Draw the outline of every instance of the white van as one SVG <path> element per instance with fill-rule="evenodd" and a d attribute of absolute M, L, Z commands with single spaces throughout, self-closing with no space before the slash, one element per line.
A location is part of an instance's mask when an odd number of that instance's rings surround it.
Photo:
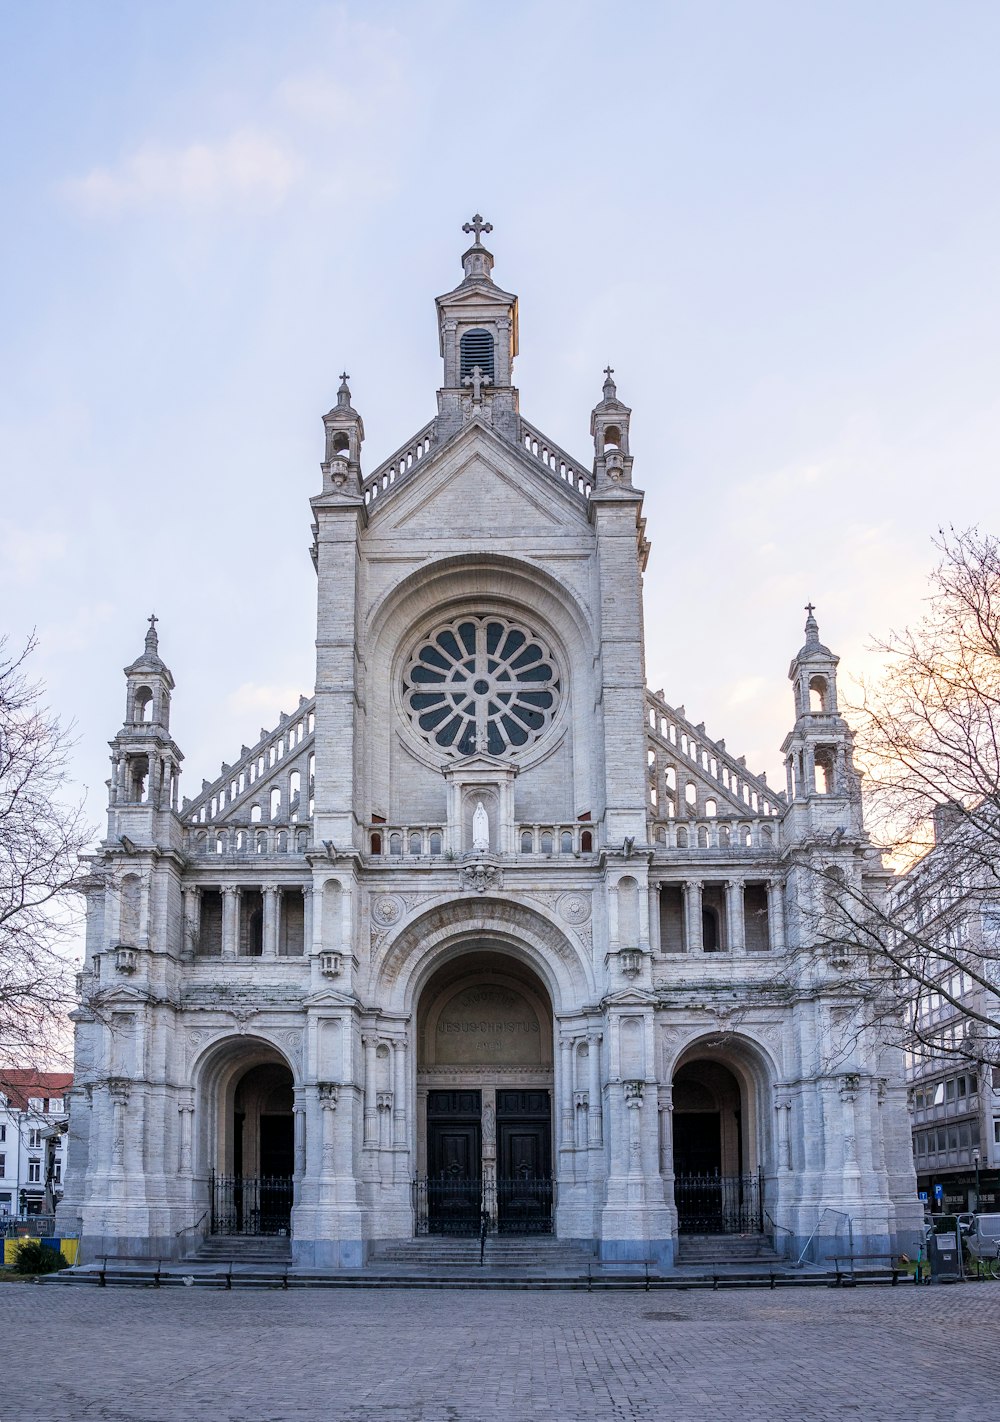
<path fill-rule="evenodd" d="M 975 1214 L 970 1228 L 963 1238 L 971 1257 L 992 1260 L 1000 1257 L 1000 1213 Z"/>

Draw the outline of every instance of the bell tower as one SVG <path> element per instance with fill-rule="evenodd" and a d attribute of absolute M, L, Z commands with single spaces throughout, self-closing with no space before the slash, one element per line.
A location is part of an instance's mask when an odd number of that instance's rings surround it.
<path fill-rule="evenodd" d="M 595 487 L 601 489 L 618 486 L 631 487 L 632 461 L 629 451 L 629 426 L 631 410 L 618 399 L 613 369 L 609 366 L 604 369 L 605 378 L 602 401 L 592 410 L 590 429 L 594 442 L 594 465 Z"/>
<path fill-rule="evenodd" d="M 170 697 L 175 685 L 171 672 L 159 656 L 155 614 L 150 617 L 142 654 L 123 670 L 126 678 L 126 707 L 124 724 L 110 744 L 113 771 L 109 784 L 109 840 L 119 840 L 123 835 L 141 845 L 170 842 L 169 828 L 158 823 L 160 817 L 177 811 L 179 774 L 183 755 L 169 734 Z"/>
<path fill-rule="evenodd" d="M 788 675 L 792 682 L 796 715 L 794 727 L 783 743 L 790 811 L 784 824 L 799 839 L 831 834 L 850 835 L 861 833 L 862 826 L 859 776 L 853 765 L 853 736 L 847 723 L 839 713 L 836 681 L 839 658 L 821 642 L 813 604 L 806 607 L 805 642 L 791 662 Z"/>
<path fill-rule="evenodd" d="M 514 359 L 518 349 L 518 316 L 517 297 L 500 289 L 492 280 L 494 258 L 480 240 L 493 229 L 478 213 L 462 229 L 473 236 L 473 243 L 462 256 L 464 279 L 453 291 L 437 298 L 440 349 L 444 364 L 443 384 L 438 393 L 438 440 L 442 442 L 475 416 L 508 437 L 517 440 L 518 392 L 512 383 Z"/>
<path fill-rule="evenodd" d="M 324 492 L 339 491 L 359 493 L 361 484 L 361 446 L 365 438 L 362 418 L 351 404 L 351 393 L 348 383 L 349 376 L 345 370 L 341 375 L 336 404 L 323 418 L 325 437 L 324 459 L 321 466 Z"/>

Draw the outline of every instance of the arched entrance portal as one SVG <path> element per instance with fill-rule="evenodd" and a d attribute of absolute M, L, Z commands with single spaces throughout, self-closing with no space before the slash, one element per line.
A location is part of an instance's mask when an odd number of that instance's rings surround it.
<path fill-rule="evenodd" d="M 293 1201 L 294 1151 L 293 1078 L 287 1062 L 266 1043 L 242 1042 L 226 1052 L 205 1083 L 211 1206 L 211 1233 L 226 1235 L 288 1235 Z"/>
<path fill-rule="evenodd" d="M 478 1234 L 484 1219 L 501 1234 L 549 1233 L 552 1228 L 552 1100 L 553 1078 L 552 1015 L 548 993 L 538 977 L 520 961 L 500 953 L 475 951 L 451 960 L 432 976 L 421 995 L 418 1012 L 416 1229 L 419 1234 Z"/>
<path fill-rule="evenodd" d="M 680 1065 L 674 1075 L 672 1091 L 673 1153 L 678 1229 L 681 1234 L 753 1233 L 762 1230 L 762 1192 L 756 1136 L 755 1101 L 751 1085 L 721 1060 L 699 1056 Z"/>

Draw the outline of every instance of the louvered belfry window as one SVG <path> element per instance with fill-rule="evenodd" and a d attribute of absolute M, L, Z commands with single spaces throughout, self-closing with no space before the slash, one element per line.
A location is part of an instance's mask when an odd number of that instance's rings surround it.
<path fill-rule="evenodd" d="M 478 365 L 484 375 L 494 378 L 494 342 L 490 332 L 482 329 L 476 329 L 465 332 L 462 336 L 460 343 L 460 380 L 471 374 L 474 367 Z"/>

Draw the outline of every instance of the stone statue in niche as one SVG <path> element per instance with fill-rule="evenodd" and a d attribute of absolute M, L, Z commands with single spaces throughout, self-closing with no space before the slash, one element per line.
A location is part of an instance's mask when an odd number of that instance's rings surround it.
<path fill-rule="evenodd" d="M 473 849 L 478 852 L 490 850 L 489 822 L 488 815 L 481 800 L 477 802 L 472 822 L 473 840 Z"/>
<path fill-rule="evenodd" d="M 484 1150 L 491 1152 L 495 1146 L 496 1132 L 495 1110 L 488 1102 L 483 1109 L 482 1118 L 482 1142 Z"/>

